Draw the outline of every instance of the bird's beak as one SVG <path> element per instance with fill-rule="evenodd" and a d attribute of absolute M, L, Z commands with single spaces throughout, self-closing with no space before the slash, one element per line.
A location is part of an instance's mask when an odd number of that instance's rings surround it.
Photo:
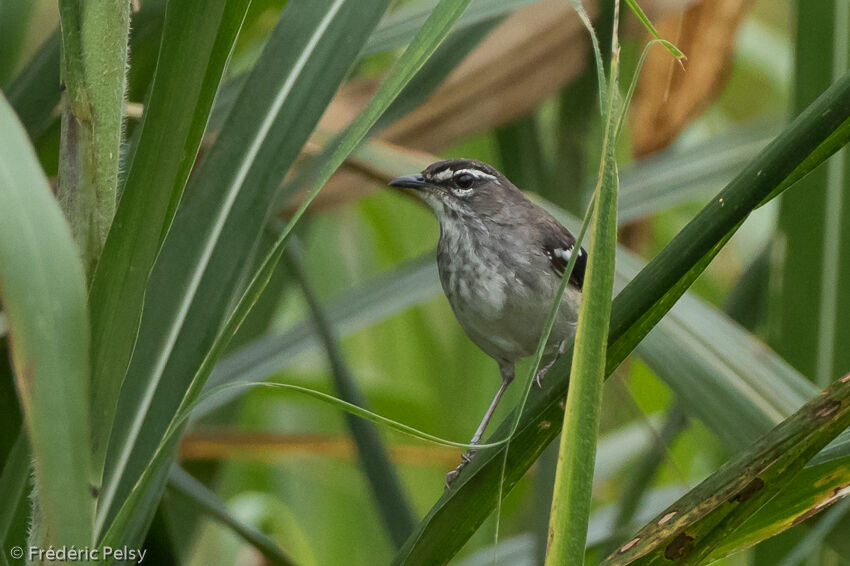
<path fill-rule="evenodd" d="M 400 188 L 422 189 L 429 186 L 421 174 L 412 174 L 393 179 L 389 182 L 389 186 Z"/>

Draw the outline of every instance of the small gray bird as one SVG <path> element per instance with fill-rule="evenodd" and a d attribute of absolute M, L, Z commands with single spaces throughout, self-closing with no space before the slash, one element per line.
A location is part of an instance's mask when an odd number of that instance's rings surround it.
<path fill-rule="evenodd" d="M 420 173 L 393 179 L 389 186 L 409 189 L 429 205 L 440 223 L 441 232 L 437 249 L 437 265 L 443 289 L 459 323 L 472 341 L 498 363 L 502 382 L 469 444 L 479 444 L 486 428 L 503 394 L 514 378 L 516 361 L 535 352 L 567 264 L 574 252 L 578 256 L 546 347 L 546 353 L 555 357 L 534 377 L 537 385 L 574 335 L 587 257 L 583 249 L 575 250 L 574 236 L 547 212 L 529 201 L 504 175 L 488 164 L 470 158 L 435 162 Z M 463 455 L 461 464 L 445 476 L 447 489 L 475 453 L 471 451 Z"/>

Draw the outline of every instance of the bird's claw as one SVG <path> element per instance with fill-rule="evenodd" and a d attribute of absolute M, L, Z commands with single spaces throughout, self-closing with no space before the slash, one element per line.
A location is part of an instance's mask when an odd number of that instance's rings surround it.
<path fill-rule="evenodd" d="M 461 455 L 461 463 L 455 468 L 447 473 L 445 477 L 445 485 L 446 491 L 450 489 L 452 484 L 457 478 L 468 463 L 470 463 L 475 455 L 475 451 L 468 451 Z"/>
<path fill-rule="evenodd" d="M 544 368 L 537 372 L 533 381 L 537 386 L 538 388 L 542 389 L 542 381 L 548 368 Z"/>

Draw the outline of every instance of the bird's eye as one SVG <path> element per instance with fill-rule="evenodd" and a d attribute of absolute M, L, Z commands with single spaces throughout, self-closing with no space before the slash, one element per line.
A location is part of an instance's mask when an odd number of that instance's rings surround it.
<path fill-rule="evenodd" d="M 462 189 L 467 189 L 471 188 L 475 180 L 474 176 L 468 173 L 460 173 L 454 177 L 454 181 L 457 186 Z"/>

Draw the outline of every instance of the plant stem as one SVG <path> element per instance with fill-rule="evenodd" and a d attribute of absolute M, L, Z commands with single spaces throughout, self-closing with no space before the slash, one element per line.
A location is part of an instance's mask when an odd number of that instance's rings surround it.
<path fill-rule="evenodd" d="M 617 198 L 618 178 L 615 151 L 617 126 L 622 108 L 616 103 L 618 62 L 615 30 L 605 119 L 606 127 L 588 256 L 588 269 L 584 284 L 571 370 L 571 383 L 567 396 L 551 512 L 546 566 L 567 564 L 580 566 L 584 560 L 599 421 L 606 364 L 606 348 L 612 301 L 617 233 Z"/>
<path fill-rule="evenodd" d="M 62 41 L 61 76 L 63 89 L 58 198 L 63 211 L 71 226 L 87 275 L 91 275 L 99 257 L 115 211 L 122 130 L 130 7 L 127 0 L 101 0 L 94 2 L 79 0 L 59 0 Z"/>

